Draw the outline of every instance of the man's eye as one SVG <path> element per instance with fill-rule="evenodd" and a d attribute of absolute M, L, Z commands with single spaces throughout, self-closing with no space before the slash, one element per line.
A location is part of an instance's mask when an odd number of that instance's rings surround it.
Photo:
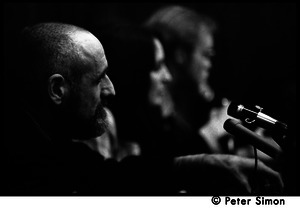
<path fill-rule="evenodd" d="M 105 78 L 106 74 L 107 73 L 103 73 L 97 80 L 97 83 L 99 83 Z"/>
<path fill-rule="evenodd" d="M 215 56 L 215 52 L 213 50 L 209 50 L 204 52 L 204 56 L 210 58 L 214 56 Z"/>
<path fill-rule="evenodd" d="M 159 71 L 162 67 L 163 63 L 161 62 L 158 63 L 157 62 L 154 68 L 154 71 Z"/>

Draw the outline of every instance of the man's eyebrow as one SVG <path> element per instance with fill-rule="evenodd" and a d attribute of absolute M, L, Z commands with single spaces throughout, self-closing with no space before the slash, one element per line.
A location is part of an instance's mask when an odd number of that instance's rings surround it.
<path fill-rule="evenodd" d="M 108 65 L 102 72 L 102 73 L 98 75 L 96 79 L 99 80 L 103 78 L 106 74 L 108 70 Z"/>

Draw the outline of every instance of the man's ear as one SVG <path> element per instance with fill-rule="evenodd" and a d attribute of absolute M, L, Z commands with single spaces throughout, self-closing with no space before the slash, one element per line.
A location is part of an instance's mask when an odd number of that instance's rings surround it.
<path fill-rule="evenodd" d="M 68 92 L 68 86 L 63 76 L 59 74 L 53 74 L 48 80 L 48 91 L 50 98 L 55 104 L 60 105 L 67 94 Z"/>

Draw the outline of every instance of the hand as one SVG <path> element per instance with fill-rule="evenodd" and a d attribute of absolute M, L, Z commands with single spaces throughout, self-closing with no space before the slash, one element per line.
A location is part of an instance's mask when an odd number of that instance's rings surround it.
<path fill-rule="evenodd" d="M 271 169 L 262 162 L 258 160 L 257 172 L 254 172 L 255 161 L 256 160 L 233 155 L 217 154 L 202 154 L 198 155 L 183 156 L 175 159 L 175 166 L 181 179 L 183 189 L 188 189 L 187 192 L 197 193 L 210 195 L 214 194 L 225 195 L 229 195 L 253 194 L 254 189 L 266 193 L 268 189 L 273 192 L 268 194 L 278 194 L 282 193 L 283 186 L 283 182 L 279 173 Z M 272 190 L 269 189 L 271 185 Z"/>

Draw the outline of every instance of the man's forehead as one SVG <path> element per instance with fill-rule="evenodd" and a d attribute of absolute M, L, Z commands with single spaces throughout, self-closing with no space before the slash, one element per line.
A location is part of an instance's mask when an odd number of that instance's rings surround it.
<path fill-rule="evenodd" d="M 103 77 L 103 74 L 107 72 L 108 68 L 108 65 L 105 55 L 100 59 L 99 60 L 100 64 L 93 65 L 96 66 L 89 69 L 93 69 L 86 72 L 88 73 L 85 73 L 84 77 L 89 77 L 87 78 L 94 80 L 98 80 L 102 75 Z"/>
<path fill-rule="evenodd" d="M 103 50 L 103 55 L 101 59 L 101 61 L 106 68 L 108 65 L 108 63 L 104 52 Z"/>
<path fill-rule="evenodd" d="M 213 35 L 209 29 L 205 26 L 201 26 L 200 28 L 199 26 L 198 35 L 198 40 L 200 44 L 208 47 L 213 47 L 214 44 Z"/>
<path fill-rule="evenodd" d="M 103 55 L 101 59 L 101 64 L 102 66 L 100 71 L 102 71 L 99 73 L 103 73 L 102 72 L 107 70 L 108 66 L 108 63 L 105 55 L 103 52 Z"/>
<path fill-rule="evenodd" d="M 155 38 L 154 40 L 155 50 L 155 54 L 157 58 L 162 59 L 164 58 L 164 53 L 163 48 L 161 44 L 158 39 Z"/>

